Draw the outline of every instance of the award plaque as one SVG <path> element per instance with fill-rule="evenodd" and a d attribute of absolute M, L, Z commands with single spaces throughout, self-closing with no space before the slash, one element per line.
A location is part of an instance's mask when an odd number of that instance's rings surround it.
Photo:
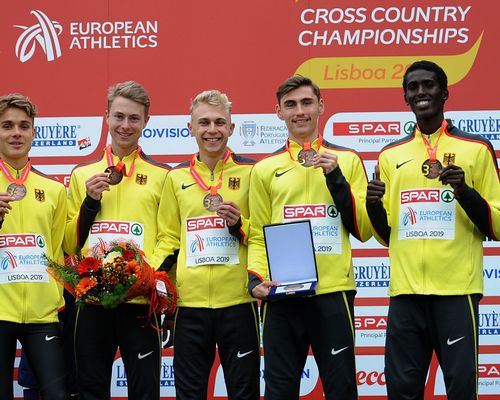
<path fill-rule="evenodd" d="M 295 222 L 266 225 L 263 228 L 268 263 L 271 280 L 279 282 L 279 286 L 272 287 L 269 294 L 270 299 L 283 297 L 302 296 L 314 294 L 318 279 L 311 224 L 309 220 Z"/>

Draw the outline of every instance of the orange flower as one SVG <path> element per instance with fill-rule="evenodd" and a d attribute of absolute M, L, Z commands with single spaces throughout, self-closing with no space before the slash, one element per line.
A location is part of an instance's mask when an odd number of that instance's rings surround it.
<path fill-rule="evenodd" d="M 97 280 L 93 277 L 83 277 L 78 284 L 75 289 L 77 297 L 81 297 L 87 293 L 90 289 L 97 285 Z"/>
<path fill-rule="evenodd" d="M 88 257 L 81 260 L 77 267 L 77 271 L 79 275 L 83 275 L 87 273 L 96 272 L 101 265 L 102 265 L 101 261 L 93 257 Z"/>

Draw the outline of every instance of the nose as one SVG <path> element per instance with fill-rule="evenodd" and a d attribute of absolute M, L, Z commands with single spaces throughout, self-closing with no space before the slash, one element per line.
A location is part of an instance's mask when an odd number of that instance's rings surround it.
<path fill-rule="evenodd" d="M 214 121 L 210 122 L 208 129 L 209 132 L 215 132 L 216 130 L 216 126 Z"/>

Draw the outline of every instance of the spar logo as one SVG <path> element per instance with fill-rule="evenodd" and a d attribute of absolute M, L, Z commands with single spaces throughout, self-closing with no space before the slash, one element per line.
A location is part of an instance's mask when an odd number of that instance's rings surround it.
<path fill-rule="evenodd" d="M 187 220 L 187 231 L 190 232 L 211 229 L 224 229 L 226 225 L 225 226 L 225 221 L 223 218 L 216 216 L 211 216 L 207 217 L 193 218 Z"/>
<path fill-rule="evenodd" d="M 204 242 L 200 235 L 197 234 L 196 233 L 195 238 L 192 242 L 190 247 L 191 253 L 200 252 L 202 252 L 205 248 Z"/>
<path fill-rule="evenodd" d="M 409 190 L 401 191 L 401 204 L 412 203 L 419 203 L 423 202 L 428 203 L 438 203 L 440 200 L 440 189 L 424 189 L 418 190 Z"/>
<path fill-rule="evenodd" d="M 413 225 L 417 222 L 417 214 L 415 210 L 413 208 L 409 207 L 408 207 L 406 212 L 404 213 L 403 218 L 403 222 L 404 226 L 407 226 L 408 224 Z"/>
<path fill-rule="evenodd" d="M 37 23 L 31 26 L 17 25 L 13 26 L 23 30 L 16 43 L 15 52 L 19 60 L 23 63 L 31 59 L 35 52 L 37 45 L 42 49 L 45 54 L 48 61 L 52 61 L 61 56 L 61 49 L 58 37 L 62 32 L 62 27 L 60 23 L 56 21 L 51 21 L 46 14 L 39 10 L 34 10 L 29 13 L 35 16 Z"/>
<path fill-rule="evenodd" d="M 400 135 L 401 131 L 400 126 L 400 122 L 394 121 L 382 121 L 380 122 L 335 122 L 333 125 L 333 132 L 334 136 L 366 135 L 368 136 L 381 135 Z"/>
<path fill-rule="evenodd" d="M 323 204 L 319 205 L 313 205 L 284 205 L 283 211 L 284 219 L 301 219 L 320 218 L 324 218 L 327 216 L 334 218 L 338 216 L 338 212 L 337 208 L 333 205 L 327 205 Z"/>
<path fill-rule="evenodd" d="M 356 329 L 367 330 L 385 330 L 387 326 L 387 316 L 357 316 L 354 320 L 354 325 Z"/>
<path fill-rule="evenodd" d="M 0 264 L 0 269 L 3 271 L 7 270 L 9 267 L 13 269 L 16 269 L 18 265 L 14 255 L 10 252 L 9 251 L 5 251 L 5 257 L 1 259 Z"/>
<path fill-rule="evenodd" d="M 97 221 L 99 222 L 94 222 L 91 228 L 91 234 L 97 235 L 100 234 L 126 235 L 131 234 L 138 236 L 142 235 L 143 229 L 141 225 L 136 223 L 123 222 L 111 221 Z"/>
<path fill-rule="evenodd" d="M 481 378 L 500 378 L 500 364 L 482 364 L 478 365 L 478 377 Z"/>

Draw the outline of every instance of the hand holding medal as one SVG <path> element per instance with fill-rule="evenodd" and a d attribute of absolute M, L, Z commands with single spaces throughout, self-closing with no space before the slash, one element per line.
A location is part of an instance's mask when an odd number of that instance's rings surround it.
<path fill-rule="evenodd" d="M 13 207 L 9 204 L 11 201 L 15 201 L 15 198 L 10 195 L 9 193 L 5 192 L 0 192 L 0 221 L 4 220 L 6 213 L 7 215 L 12 208 Z"/>
<path fill-rule="evenodd" d="M 217 214 L 224 219 L 229 227 L 236 225 L 240 218 L 241 212 L 239 206 L 235 203 L 231 201 L 226 201 L 221 203 L 217 211 Z"/>
<path fill-rule="evenodd" d="M 110 181 L 108 173 L 99 173 L 90 177 L 86 182 L 86 192 L 88 196 L 95 200 L 99 201 L 102 197 L 102 192 L 110 190 Z"/>
<path fill-rule="evenodd" d="M 317 168 L 321 167 L 325 175 L 330 173 L 338 167 L 338 158 L 335 154 L 327 152 L 321 152 L 314 155 L 312 167 Z"/>

